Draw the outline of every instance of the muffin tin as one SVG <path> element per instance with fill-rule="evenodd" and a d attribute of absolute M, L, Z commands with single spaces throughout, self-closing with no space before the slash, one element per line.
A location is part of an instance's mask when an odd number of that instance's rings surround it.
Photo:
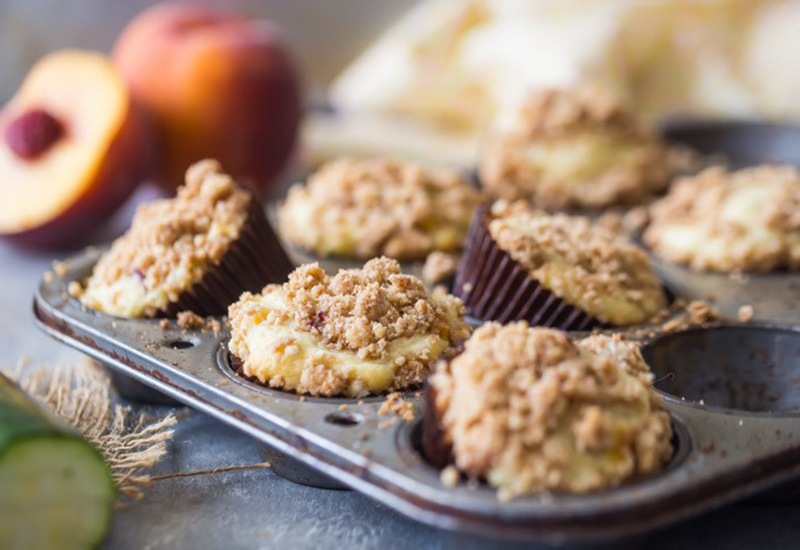
<path fill-rule="evenodd" d="M 43 278 L 32 305 L 38 325 L 50 335 L 108 365 L 112 369 L 244 431 L 266 443 L 276 468 L 302 482 L 330 487 L 341 484 L 361 492 L 409 517 L 444 528 L 499 537 L 554 542 L 600 541 L 641 533 L 753 494 L 800 475 L 800 317 L 794 308 L 800 291 L 800 276 L 784 274 L 750 279 L 751 286 L 741 295 L 721 283 L 718 277 L 655 265 L 679 296 L 714 292 L 722 311 L 735 312 L 742 303 L 754 304 L 757 318 L 763 313 L 784 322 L 743 324 L 732 321 L 659 336 L 642 335 L 643 353 L 655 372 L 657 391 L 661 392 L 675 429 L 675 454 L 665 470 L 614 489 L 580 495 L 554 494 L 526 496 L 510 502 L 499 502 L 494 491 L 487 486 L 462 483 L 452 489 L 442 485 L 439 473 L 419 454 L 420 419 L 424 411 L 419 391 L 407 391 L 402 397 L 413 404 L 416 420 L 407 423 L 396 416 L 378 414 L 385 395 L 362 400 L 303 397 L 258 386 L 238 377 L 230 367 L 226 346 L 229 334 L 225 328 L 221 332 L 185 331 L 174 325 L 163 330 L 157 320 L 120 319 L 86 310 L 66 292 L 69 282 L 86 277 L 100 252 L 92 249 L 67 261 L 62 276 Z"/>

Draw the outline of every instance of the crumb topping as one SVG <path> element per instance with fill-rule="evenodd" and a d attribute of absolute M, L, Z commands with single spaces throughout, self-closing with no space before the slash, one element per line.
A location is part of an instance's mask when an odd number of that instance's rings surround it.
<path fill-rule="evenodd" d="M 654 132 L 644 127 L 615 100 L 591 87 L 582 86 L 571 89 L 533 91 L 510 127 L 497 130 L 490 135 L 481 156 L 480 173 L 485 186 L 494 195 L 509 200 L 524 198 L 546 208 L 596 208 L 617 204 L 636 204 L 667 186 L 670 170 L 670 152 Z"/>
<path fill-rule="evenodd" d="M 280 229 L 285 238 L 295 244 L 323 256 L 331 255 L 366 259 L 382 255 L 404 260 L 421 259 L 433 250 L 454 251 L 463 246 L 473 211 L 481 198 L 480 193 L 455 171 L 426 169 L 411 163 L 379 159 L 363 161 L 342 159 L 327 164 L 309 178 L 307 184 L 294 185 L 279 210 Z"/>
<path fill-rule="evenodd" d="M 529 271 L 531 276 L 556 295 L 604 322 L 619 325 L 627 325 L 645 321 L 666 306 L 666 298 L 660 281 L 651 269 L 647 256 L 643 251 L 616 238 L 613 234 L 594 224 L 587 218 L 560 214 L 547 215 L 537 211 L 520 201 L 511 204 L 499 200 L 492 207 L 488 230 L 498 246 Z"/>
<path fill-rule="evenodd" d="M 177 323 L 180 328 L 187 329 L 196 329 L 205 327 L 205 319 L 191 311 L 183 311 L 178 313 L 177 318 Z"/>
<path fill-rule="evenodd" d="M 222 172 L 218 161 L 206 160 L 195 164 L 187 171 L 186 184 L 179 189 L 176 198 L 156 201 L 139 206 L 129 229 L 100 259 L 94 269 L 81 300 L 87 306 L 100 311 L 125 317 L 154 316 L 195 283 L 200 281 L 209 267 L 219 263 L 232 242 L 237 239 L 247 216 L 247 210 L 252 199 L 250 193 L 236 184 L 230 176 Z"/>
<path fill-rule="evenodd" d="M 484 477 L 499 490 L 498 496 L 504 500 L 529 492 L 558 490 L 582 492 L 618 485 L 627 479 L 655 471 L 672 455 L 670 419 L 660 407 L 660 399 L 651 389 L 652 377 L 636 346 L 618 337 L 595 335 L 574 344 L 566 333 L 549 329 L 528 327 L 525 322 L 503 326 L 489 322 L 477 330 L 466 344 L 464 352 L 449 361 L 440 361 L 430 380 L 435 392 L 435 403 L 446 436 L 452 445 L 457 468 L 469 475 Z"/>
<path fill-rule="evenodd" d="M 675 183 L 667 196 L 653 204 L 651 208 L 651 222 L 644 235 L 644 241 L 660 256 L 671 262 L 686 264 L 698 270 L 766 272 L 781 269 L 800 270 L 800 173 L 792 167 L 764 165 L 732 172 L 720 167 L 709 168 L 694 176 L 683 178 Z"/>
<path fill-rule="evenodd" d="M 463 304 L 456 298 L 440 292 L 429 293 L 418 278 L 401 273 L 398 262 L 387 258 L 377 258 L 367 262 L 362 269 L 342 270 L 332 278 L 317 264 L 304 265 L 295 270 L 284 285 L 268 285 L 260 295 L 245 294 L 229 309 L 232 328 L 231 351 L 243 361 L 245 372 L 271 385 L 318 395 L 362 395 L 400 388 L 421 382 L 438 356 L 467 337 L 470 329 L 463 319 Z"/>
<path fill-rule="evenodd" d="M 456 272 L 458 262 L 458 258 L 455 254 L 451 254 L 435 251 L 428 255 L 423 266 L 421 275 L 424 282 L 429 285 L 435 285 L 445 280 Z"/>

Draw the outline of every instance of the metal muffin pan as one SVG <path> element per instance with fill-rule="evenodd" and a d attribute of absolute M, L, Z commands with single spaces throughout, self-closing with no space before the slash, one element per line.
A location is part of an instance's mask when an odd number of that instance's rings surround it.
<path fill-rule="evenodd" d="M 252 384 L 234 374 L 227 360 L 227 330 L 216 333 L 160 327 L 158 321 L 120 319 L 83 309 L 66 291 L 69 282 L 87 276 L 100 251 L 88 251 L 65 262 L 64 276 L 43 279 L 32 305 L 38 325 L 51 336 L 91 356 L 128 377 L 244 431 L 265 443 L 276 466 L 294 473 L 298 481 L 330 487 L 342 485 L 361 492 L 411 518 L 443 528 L 490 536 L 558 543 L 607 541 L 642 533 L 778 485 L 800 474 L 800 393 L 793 381 L 800 378 L 800 325 L 791 323 L 750 325 L 731 323 L 708 329 L 695 329 L 642 342 L 645 355 L 652 363 L 675 429 L 676 453 L 671 463 L 661 472 L 614 489 L 579 495 L 559 494 L 531 495 L 501 504 L 490 487 L 464 484 L 448 489 L 418 451 L 419 420 L 424 411 L 417 391 L 406 392 L 403 398 L 413 403 L 416 420 L 411 422 L 377 414 L 384 397 L 363 399 L 305 398 Z M 751 382 L 763 386 L 763 398 L 750 402 L 746 377 L 761 370 L 770 371 Z M 724 386 L 734 373 L 743 377 L 732 391 L 738 398 L 728 398 L 715 384 Z M 702 373 L 702 384 L 692 382 L 693 373 Z M 318 476 L 296 466 L 310 467 Z"/>

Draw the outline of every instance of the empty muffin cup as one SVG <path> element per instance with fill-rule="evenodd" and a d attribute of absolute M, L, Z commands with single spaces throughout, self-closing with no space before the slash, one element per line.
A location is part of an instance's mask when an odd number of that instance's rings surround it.
<path fill-rule="evenodd" d="M 655 388 L 677 401 L 688 401 L 707 407 L 767 414 L 797 414 L 800 410 L 800 329 L 765 326 L 720 325 L 715 327 L 692 329 L 662 336 L 644 347 L 641 352 L 655 375 Z"/>

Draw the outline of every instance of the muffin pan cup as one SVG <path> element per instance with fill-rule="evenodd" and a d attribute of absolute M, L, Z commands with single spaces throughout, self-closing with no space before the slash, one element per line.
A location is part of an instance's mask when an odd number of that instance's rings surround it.
<path fill-rule="evenodd" d="M 33 310 L 38 325 L 51 336 L 83 352 L 123 374 L 258 438 L 287 461 L 279 466 L 300 475 L 303 465 L 320 473 L 325 481 L 350 487 L 411 518 L 443 528 L 498 537 L 559 543 L 607 541 L 642 533 L 756 493 L 800 476 L 800 414 L 788 409 L 751 411 L 711 406 L 666 395 L 664 405 L 674 421 L 677 449 L 674 458 L 661 472 L 612 489 L 580 495 L 556 494 L 525 496 L 510 502 L 498 502 L 494 489 L 462 483 L 452 489 L 443 486 L 438 470 L 427 463 L 419 452 L 420 422 L 425 410 L 421 391 L 406 392 L 403 398 L 413 404 L 416 420 L 410 422 L 378 413 L 385 396 L 363 399 L 307 398 L 255 385 L 233 374 L 226 349 L 229 333 L 224 327 L 219 333 L 182 330 L 175 326 L 162 330 L 157 320 L 122 320 L 87 310 L 66 293 L 67 284 L 88 274 L 99 253 L 88 252 L 65 262 L 66 275 L 43 280 L 34 299 Z M 757 327 L 795 339 L 800 338 L 800 326 L 786 325 Z M 712 355 L 699 355 L 697 368 L 716 369 Z M 780 357 L 797 362 L 791 343 Z M 667 360 L 657 368 L 673 368 L 669 352 L 663 352 Z M 657 350 L 664 342 L 649 343 Z"/>

